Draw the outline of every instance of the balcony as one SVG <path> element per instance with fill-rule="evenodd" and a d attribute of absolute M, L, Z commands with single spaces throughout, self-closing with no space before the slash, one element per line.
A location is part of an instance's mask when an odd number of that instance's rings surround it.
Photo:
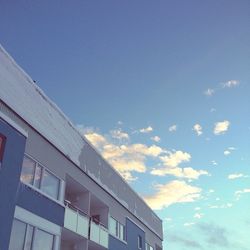
<path fill-rule="evenodd" d="M 82 211 L 72 205 L 69 201 L 65 201 L 65 210 L 64 227 L 86 238 L 88 238 L 89 221 L 89 217 Z"/>
<path fill-rule="evenodd" d="M 108 229 L 107 229 L 102 225 L 98 223 L 97 223 L 92 219 L 90 223 L 90 240 L 100 245 L 105 248 L 108 248 L 109 240 L 109 236 Z"/>

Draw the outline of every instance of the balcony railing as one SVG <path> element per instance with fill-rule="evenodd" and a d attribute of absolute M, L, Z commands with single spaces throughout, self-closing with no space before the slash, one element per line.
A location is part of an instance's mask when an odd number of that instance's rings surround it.
<path fill-rule="evenodd" d="M 95 222 L 94 220 L 89 218 L 90 217 L 78 208 L 73 205 L 68 201 L 65 200 L 65 212 L 64 223 L 64 227 L 100 245 L 104 247 L 104 248 L 108 248 L 109 240 L 109 233 L 107 228 L 106 228 L 100 223 Z"/>
<path fill-rule="evenodd" d="M 107 229 L 102 225 L 91 220 L 90 225 L 90 240 L 91 240 L 102 246 L 108 249 L 109 237 L 108 229 Z"/>
<path fill-rule="evenodd" d="M 86 238 L 88 238 L 89 224 L 89 218 L 84 212 L 77 208 L 73 206 L 70 202 L 66 201 L 65 202 L 65 212 L 64 223 L 64 227 Z"/>

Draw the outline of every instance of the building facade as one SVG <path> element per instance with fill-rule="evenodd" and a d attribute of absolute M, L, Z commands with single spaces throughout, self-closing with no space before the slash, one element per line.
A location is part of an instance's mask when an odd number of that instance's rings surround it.
<path fill-rule="evenodd" d="M 82 137 L 69 120 L 62 112 L 35 84 L 32 80 L 15 62 L 0 45 L 0 200 L 0 250 L 7 250 L 94 250 L 162 250 L 162 222 L 157 216 L 110 165 L 102 157 L 86 139 Z"/>

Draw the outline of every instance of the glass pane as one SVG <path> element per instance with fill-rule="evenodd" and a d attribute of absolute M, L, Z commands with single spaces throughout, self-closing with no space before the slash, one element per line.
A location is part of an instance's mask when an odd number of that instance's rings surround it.
<path fill-rule="evenodd" d="M 109 230 L 111 234 L 116 235 L 117 235 L 117 221 L 111 217 L 110 216 L 109 225 Z"/>
<path fill-rule="evenodd" d="M 42 167 L 39 165 L 37 165 L 35 173 L 34 184 L 35 187 L 40 188 L 41 176 L 42 171 Z"/>
<path fill-rule="evenodd" d="M 33 183 L 34 176 L 35 170 L 35 162 L 31 159 L 25 156 L 24 155 L 23 166 L 22 164 L 21 180 L 22 182 L 27 183 L 32 185 Z"/>
<path fill-rule="evenodd" d="M 120 226 L 120 238 L 119 236 L 120 239 L 124 240 L 124 227 L 121 223 Z"/>
<path fill-rule="evenodd" d="M 33 226 L 28 225 L 27 228 L 26 235 L 26 239 L 25 243 L 24 250 L 31 250 L 32 244 L 32 240 L 34 228 Z"/>
<path fill-rule="evenodd" d="M 58 198 L 59 184 L 60 183 L 58 178 L 53 175 L 46 170 L 44 170 L 44 172 L 42 182 L 41 190 L 43 191 L 52 197 L 56 199 Z"/>
<path fill-rule="evenodd" d="M 38 250 L 52 250 L 53 248 L 53 241 L 54 237 L 53 235 L 41 230 L 37 229 L 35 231 L 35 235 L 33 245 L 33 249 Z"/>
<path fill-rule="evenodd" d="M 25 235 L 26 228 L 26 224 L 20 221 L 15 219 L 13 222 L 11 236 L 9 247 L 9 250 L 22 250 L 24 245 Z"/>

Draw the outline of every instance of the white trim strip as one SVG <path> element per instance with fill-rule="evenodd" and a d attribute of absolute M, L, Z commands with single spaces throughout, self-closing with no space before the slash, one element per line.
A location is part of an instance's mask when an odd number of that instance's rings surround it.
<path fill-rule="evenodd" d="M 48 232 L 49 233 L 60 236 L 61 232 L 61 227 L 47 220 L 28 211 L 16 205 L 14 217 L 26 223 Z"/>

